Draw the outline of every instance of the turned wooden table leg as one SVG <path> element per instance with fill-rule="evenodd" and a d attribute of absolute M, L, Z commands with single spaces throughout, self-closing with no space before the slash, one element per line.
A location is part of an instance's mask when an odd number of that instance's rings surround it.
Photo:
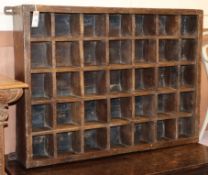
<path fill-rule="evenodd" d="M 23 92 L 23 88 L 27 88 L 28 87 L 27 84 L 23 83 L 19 81 L 14 80 L 4 76 L 0 76 L 0 175 L 5 175 L 5 151 L 4 133 L 4 128 L 6 124 L 7 126 L 8 112 L 8 104 L 10 104 L 14 102 L 20 98 L 22 96 Z"/>
<path fill-rule="evenodd" d="M 5 175 L 5 166 L 4 151 L 4 125 L 2 124 L 0 124 L 0 144 L 1 142 L 0 147 L 0 162 L 1 162 L 0 166 L 1 164 L 0 169 L 0 173 L 1 175 Z"/>
<path fill-rule="evenodd" d="M 9 104 L 15 101 L 21 97 L 23 93 L 23 90 L 21 89 L 10 89 L 6 90 L 0 90 L 0 175 L 5 175 L 5 157 L 4 153 L 5 149 L 4 140 L 4 126 L 7 125 L 7 120 L 9 115 L 8 114 L 8 104 Z"/>
<path fill-rule="evenodd" d="M 4 156 L 5 158 L 4 154 L 5 148 L 4 149 L 5 144 L 4 139 L 4 126 L 7 124 L 6 121 L 8 118 L 8 113 L 7 106 L 3 104 L 0 104 L 0 163 L 1 161 L 0 166 L 0 173 L 1 175 L 5 175 L 5 160 Z"/>

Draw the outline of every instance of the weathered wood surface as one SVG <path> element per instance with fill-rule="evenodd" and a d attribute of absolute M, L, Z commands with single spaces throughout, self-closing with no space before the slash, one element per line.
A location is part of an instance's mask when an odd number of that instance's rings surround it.
<path fill-rule="evenodd" d="M 14 23 L 14 33 L 15 67 L 16 78 L 27 83 L 30 87 L 17 105 L 17 158 L 25 167 L 29 168 L 115 155 L 125 153 L 149 150 L 198 142 L 198 127 L 200 103 L 200 73 L 202 17 L 202 10 L 172 9 L 108 8 L 44 6 L 24 5 L 17 7 L 7 7 L 13 9 Z M 31 27 L 31 17 L 34 10 L 40 11 L 40 25 L 36 28 Z M 69 121 L 60 121 L 63 115 L 68 116 Z M 88 112 L 96 113 L 94 119 L 90 118 Z M 63 106 L 69 106 L 69 104 L 73 106 L 65 112 Z M 73 140 L 71 144 L 67 141 L 71 137 L 68 135 L 73 135 Z M 98 104 L 91 108 L 88 101 Z"/>
<path fill-rule="evenodd" d="M 21 165 L 14 161 L 8 163 L 7 168 L 10 175 L 144 175 L 149 174 L 154 175 L 159 174 L 168 175 L 166 174 L 183 175 L 185 174 L 190 175 L 204 175 L 208 174 L 208 148 L 205 146 L 197 144 L 190 144 L 188 145 L 171 148 L 162 149 L 151 151 L 139 153 L 129 154 L 107 158 L 86 161 L 75 163 L 71 163 L 45 167 L 43 168 L 37 168 L 26 170 Z"/>

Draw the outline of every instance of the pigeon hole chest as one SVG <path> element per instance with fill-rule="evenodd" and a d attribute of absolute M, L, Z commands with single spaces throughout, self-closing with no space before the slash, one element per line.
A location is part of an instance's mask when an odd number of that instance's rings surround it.
<path fill-rule="evenodd" d="M 197 142 L 198 138 L 199 104 L 201 36 L 202 24 L 202 14 L 200 10 L 113 8 L 107 8 L 25 5 L 12 8 L 14 21 L 15 65 L 17 79 L 25 82 L 31 86 L 17 105 L 17 150 L 18 160 L 28 168 L 115 155 L 125 153 L 155 149 Z M 38 27 L 31 27 L 34 10 L 40 11 Z"/>

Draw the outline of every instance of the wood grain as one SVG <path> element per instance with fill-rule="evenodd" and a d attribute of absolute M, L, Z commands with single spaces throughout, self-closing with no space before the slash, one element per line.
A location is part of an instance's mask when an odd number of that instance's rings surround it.
<path fill-rule="evenodd" d="M 6 76 L 0 76 L 0 90 L 11 89 L 24 88 L 28 87 L 28 85 L 19 81 L 15 80 L 12 79 Z"/>
<path fill-rule="evenodd" d="M 127 175 L 160 175 L 158 174 L 167 175 L 182 175 L 186 174 L 193 175 L 198 175 L 207 174 L 208 170 L 207 166 L 208 162 L 208 148 L 204 146 L 197 144 L 188 144 L 190 145 L 181 146 L 173 148 L 162 149 L 140 153 L 127 154 L 120 156 L 113 157 L 94 160 L 90 160 L 82 162 L 76 163 L 71 163 L 46 167 L 42 168 L 37 168 L 26 170 L 21 165 L 14 161 L 8 163 L 7 170 L 10 175 L 49 175 L 53 174 L 60 175 L 82 175 L 80 174 L 89 175 Z"/>

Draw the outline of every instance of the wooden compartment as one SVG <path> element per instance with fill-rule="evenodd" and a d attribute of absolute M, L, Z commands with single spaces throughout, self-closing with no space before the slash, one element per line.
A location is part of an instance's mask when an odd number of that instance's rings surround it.
<path fill-rule="evenodd" d="M 101 95 L 106 93 L 106 76 L 105 71 L 87 71 L 85 72 L 84 73 L 84 85 L 85 95 L 93 95 L 91 94 L 97 95 Z"/>
<path fill-rule="evenodd" d="M 152 14 L 146 14 L 142 15 L 135 15 L 135 35 L 156 35 L 156 15 Z"/>
<path fill-rule="evenodd" d="M 112 98 L 110 101 L 111 111 L 110 109 L 111 119 L 113 121 L 115 121 L 115 119 L 119 121 L 119 119 L 123 119 L 127 120 L 131 119 L 132 113 L 132 108 L 131 104 L 132 102 L 130 97 L 122 97 L 120 98 Z"/>
<path fill-rule="evenodd" d="M 156 100 L 154 95 L 145 95 L 141 96 L 136 96 L 135 99 L 135 117 L 139 119 L 149 119 L 153 117 L 154 117 L 155 113 L 155 105 L 156 101 L 154 100 Z"/>
<path fill-rule="evenodd" d="M 49 73 L 34 73 L 36 74 L 31 74 L 31 85 L 32 97 L 33 99 L 44 98 L 51 98 L 52 94 L 52 87 L 51 89 L 52 81 L 51 74 Z"/>
<path fill-rule="evenodd" d="M 38 26 L 36 27 L 32 27 L 31 30 L 31 37 L 47 37 L 51 36 L 51 14 L 49 13 L 40 13 L 39 15 L 39 19 Z M 31 12 L 30 19 L 30 23 L 32 26 L 33 15 Z"/>
<path fill-rule="evenodd" d="M 57 87 L 57 96 L 63 97 L 72 96 L 80 96 L 80 77 L 79 72 L 57 72 L 56 75 L 57 83 L 56 81 Z"/>
<path fill-rule="evenodd" d="M 197 44 L 197 41 L 194 39 L 183 39 L 181 42 L 181 49 L 182 47 L 181 56 L 181 60 L 188 61 L 195 61 L 197 54 L 197 49 L 196 51 L 197 47 L 196 48 Z"/>
<path fill-rule="evenodd" d="M 131 78 L 132 76 L 132 71 L 129 69 L 123 69 L 119 70 L 111 70 L 110 73 L 110 92 L 130 92 L 132 88 L 131 86 L 132 86 Z"/>
<path fill-rule="evenodd" d="M 114 126 L 110 128 L 110 144 L 111 148 L 121 147 L 125 147 L 126 146 L 131 145 L 131 136 L 132 138 L 131 133 L 132 135 L 131 126 L 132 125 L 122 125 L 120 126 Z"/>
<path fill-rule="evenodd" d="M 25 5 L 12 8 L 14 17 L 14 33 L 15 67 L 16 79 L 27 83 L 30 87 L 17 105 L 17 158 L 26 168 L 30 168 L 68 162 L 97 158 L 125 153 L 163 148 L 197 142 L 198 131 L 197 126 L 199 118 L 200 60 L 201 35 L 202 31 L 202 10 L 174 9 L 108 8 L 90 7 L 72 7 L 33 5 Z M 31 27 L 32 15 L 35 10 L 40 12 L 38 27 Z"/>
<path fill-rule="evenodd" d="M 84 41 L 84 63 L 86 66 L 89 65 L 98 65 L 96 66 L 104 65 L 106 64 L 105 47 L 105 42 L 103 41 Z"/>
<path fill-rule="evenodd" d="M 140 40 L 135 40 L 135 63 L 152 63 L 156 62 L 156 40 L 148 39 L 138 39 Z"/>
<path fill-rule="evenodd" d="M 60 103 L 57 103 L 56 108 L 57 113 L 56 116 L 56 121 L 58 126 L 75 125 L 79 125 L 81 122 L 81 114 L 80 109 L 81 105 L 80 102 L 64 102 Z"/>
<path fill-rule="evenodd" d="M 159 119 L 161 116 L 161 118 L 166 117 L 164 118 L 174 116 L 176 112 L 176 104 L 177 106 L 176 94 L 174 93 L 170 93 L 168 94 L 158 94 L 158 98 L 157 101 L 158 105 L 157 110 Z"/>
<path fill-rule="evenodd" d="M 109 36 L 131 36 L 132 34 L 132 19 L 131 15 L 125 14 L 110 14 L 109 17 Z"/>
<path fill-rule="evenodd" d="M 170 36 L 173 35 L 177 35 L 179 30 L 178 31 L 179 27 L 179 17 L 176 15 L 159 15 L 159 34 L 164 35 Z"/>
<path fill-rule="evenodd" d="M 56 42 L 56 48 L 55 52 L 56 56 L 56 66 L 59 67 L 68 67 L 70 66 L 75 67 L 80 66 L 80 59 L 79 46 L 79 42 L 75 41 L 70 41 L 68 42 Z"/>
<path fill-rule="evenodd" d="M 131 64 L 132 60 L 131 62 L 132 54 L 132 49 L 131 51 L 132 47 L 131 44 L 132 44 L 130 40 L 110 40 L 109 43 L 109 63 L 112 64 Z"/>
<path fill-rule="evenodd" d="M 32 108 L 32 129 L 34 132 L 37 131 L 44 130 L 48 130 L 52 128 L 53 124 L 52 121 L 53 123 L 53 117 L 52 108 L 50 104 L 36 104 L 38 105 L 33 105 Z"/>
<path fill-rule="evenodd" d="M 85 111 L 85 122 L 107 122 L 107 101 L 102 99 L 100 100 L 95 100 L 85 101 L 84 105 Z"/>
<path fill-rule="evenodd" d="M 182 117 L 178 119 L 178 136 L 179 138 L 183 138 L 192 137 L 194 134 L 194 121 L 192 117 Z"/>
<path fill-rule="evenodd" d="M 92 129 L 86 130 L 84 132 L 84 148 L 85 152 L 92 151 L 94 151 L 105 150 L 107 146 L 107 132 L 106 128 L 100 128 L 96 129 Z"/>
<path fill-rule="evenodd" d="M 174 119 L 168 119 L 166 120 L 158 120 L 157 123 L 157 141 L 166 141 L 171 140 L 176 138 L 176 120 Z"/>
<path fill-rule="evenodd" d="M 153 135 L 154 129 L 153 131 L 154 127 L 154 123 L 152 122 L 144 122 L 146 123 L 141 123 L 135 124 L 134 129 L 134 143 L 135 145 L 144 144 L 148 144 L 152 143 L 154 138 Z"/>
<path fill-rule="evenodd" d="M 164 40 L 159 40 L 159 57 L 160 61 L 175 61 L 179 60 L 180 56 L 180 46 L 181 48 L 179 40 L 173 39 L 162 39 Z"/>
<path fill-rule="evenodd" d="M 80 20 L 79 14 L 75 14 L 61 13 L 55 13 L 55 36 L 60 37 L 62 36 L 67 37 L 75 37 L 80 35 L 80 24 L 79 20 Z"/>
<path fill-rule="evenodd" d="M 49 42 L 35 42 L 31 43 L 31 67 L 34 68 L 46 68 L 51 67 L 52 63 L 52 52 L 51 43 Z"/>
<path fill-rule="evenodd" d="M 188 35 L 192 36 L 195 35 L 196 35 L 198 29 L 197 28 L 198 18 L 197 20 L 197 15 L 182 15 L 181 18 L 181 34 L 185 36 Z"/>
<path fill-rule="evenodd" d="M 80 145 L 81 141 L 80 132 L 78 131 L 73 131 L 71 132 L 67 132 L 59 133 L 56 135 L 57 145 L 57 151 L 58 155 L 73 154 L 80 153 L 81 149 Z"/>
<path fill-rule="evenodd" d="M 53 142 L 53 136 L 51 135 L 39 135 L 37 136 L 33 136 L 32 141 L 32 153 L 33 159 L 40 159 L 52 157 L 54 155 Z"/>
<path fill-rule="evenodd" d="M 178 86 L 178 68 L 176 66 L 173 66 L 169 67 L 160 67 L 159 70 L 158 74 L 159 88 L 172 88 L 176 89 Z"/>
<path fill-rule="evenodd" d="M 155 72 L 155 68 L 137 68 L 139 69 L 135 69 L 135 90 L 145 90 L 154 89 L 156 86 Z"/>
<path fill-rule="evenodd" d="M 193 109 L 195 102 L 194 92 L 190 91 L 192 92 L 181 92 L 180 95 L 180 112 L 187 113 L 191 113 L 192 115 L 194 108 Z"/>
<path fill-rule="evenodd" d="M 99 36 L 97 37 L 101 36 L 105 36 L 106 34 L 106 18 L 104 14 L 85 14 L 84 17 L 84 36 L 88 37 Z"/>
<path fill-rule="evenodd" d="M 181 66 L 180 69 L 180 86 L 183 88 L 189 87 L 193 88 L 195 83 L 195 66 L 193 65 L 183 65 L 185 66 Z"/>

